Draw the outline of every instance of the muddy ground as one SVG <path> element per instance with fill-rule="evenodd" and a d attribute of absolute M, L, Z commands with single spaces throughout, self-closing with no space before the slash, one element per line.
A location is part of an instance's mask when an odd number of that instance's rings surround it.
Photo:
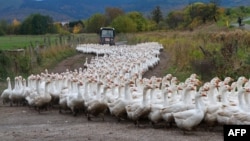
<path fill-rule="evenodd" d="M 8 105 L 3 105 L 1 102 L 0 107 L 0 140 L 3 141 L 56 141 L 62 140 L 69 141 L 223 141 L 223 129 L 220 125 L 209 131 L 206 126 L 202 124 L 195 129 L 195 130 L 185 134 L 178 128 L 174 124 L 172 127 L 162 124 L 152 127 L 147 121 L 143 121 L 140 125 L 140 127 L 136 127 L 131 121 L 127 120 L 119 122 L 108 114 L 106 114 L 104 122 L 100 118 L 95 118 L 91 121 L 88 121 L 85 115 L 81 114 L 75 117 L 71 113 L 65 112 L 67 113 L 60 114 L 57 107 L 51 108 L 47 111 L 40 112 L 40 114 L 32 108 L 25 106 L 15 106 L 11 107 Z M 83 66 L 85 57 L 90 57 L 92 56 L 80 53 L 76 55 L 68 58 L 56 65 L 54 69 L 48 70 L 51 72 L 63 72 L 67 69 L 73 70 Z M 163 76 L 167 67 L 168 55 L 163 51 L 160 56 L 161 60 L 159 65 L 154 69 L 146 73 L 144 77 L 149 77 L 153 75 L 158 76 Z"/>

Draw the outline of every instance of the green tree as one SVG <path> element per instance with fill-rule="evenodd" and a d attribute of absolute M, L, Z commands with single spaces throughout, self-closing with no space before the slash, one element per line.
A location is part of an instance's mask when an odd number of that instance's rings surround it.
<path fill-rule="evenodd" d="M 210 0 L 211 5 L 210 3 L 211 11 L 212 9 L 211 15 L 216 23 L 217 21 L 216 15 L 217 17 L 219 7 L 221 0 Z"/>
<path fill-rule="evenodd" d="M 130 18 L 126 15 L 123 15 L 118 17 L 112 21 L 111 26 L 115 28 L 118 33 L 120 32 L 121 33 L 136 32 L 137 30 L 137 26 L 135 22 Z"/>
<path fill-rule="evenodd" d="M 55 28 L 57 34 L 58 33 L 62 35 L 65 35 L 70 33 L 68 30 L 68 28 L 66 28 L 60 23 L 56 23 L 54 24 Z"/>
<path fill-rule="evenodd" d="M 3 35 L 7 34 L 8 26 L 8 25 L 7 21 L 3 20 L 1 20 L 0 23 L 0 36 Z"/>
<path fill-rule="evenodd" d="M 74 33 L 78 33 L 82 32 L 83 27 L 84 29 L 84 25 L 83 21 L 79 20 L 77 21 L 73 21 L 69 22 L 69 25 L 68 25 L 70 32 Z"/>
<path fill-rule="evenodd" d="M 98 14 L 100 13 L 96 14 L 95 14 L 88 19 L 86 23 L 86 31 L 90 33 L 98 33 L 100 29 L 100 27 L 101 27 L 105 26 L 106 18 L 103 14 Z"/>
<path fill-rule="evenodd" d="M 151 12 L 152 17 L 152 21 L 153 19 L 158 25 L 159 23 L 159 22 L 163 20 L 163 16 L 161 11 L 160 6 L 156 6 L 154 10 Z"/>
<path fill-rule="evenodd" d="M 33 14 L 24 20 L 24 21 L 21 26 L 20 32 L 22 33 L 20 34 L 31 34 L 36 35 L 49 33 L 53 33 L 55 32 L 55 28 L 53 24 L 53 20 L 50 16 L 46 16 L 39 14 Z"/>
<path fill-rule="evenodd" d="M 15 20 L 14 18 L 12 22 L 9 26 L 8 24 L 8 34 L 19 34 L 19 33 L 21 22 L 19 21 L 15 18 Z"/>
<path fill-rule="evenodd" d="M 184 24 L 185 20 L 185 16 L 184 12 L 180 11 L 173 11 L 171 12 L 167 15 L 166 22 L 169 28 L 170 28 L 174 29 L 179 27 Z"/>
<path fill-rule="evenodd" d="M 137 31 L 147 31 L 148 29 L 148 25 L 147 21 L 143 16 L 141 13 L 137 12 L 131 12 L 127 14 L 129 18 L 130 18 L 136 23 L 136 27 Z"/>
<path fill-rule="evenodd" d="M 210 21 L 214 20 L 215 22 L 217 21 L 218 9 L 217 5 L 214 3 L 205 4 L 203 3 L 195 3 L 188 6 L 188 11 L 190 16 L 191 22 L 196 21 L 201 21 L 203 23 L 207 23 L 205 22 Z"/>
<path fill-rule="evenodd" d="M 106 20 L 106 25 L 109 25 L 115 18 L 119 16 L 124 15 L 124 11 L 122 9 L 113 7 L 107 7 L 105 10 L 105 14 L 106 18 L 107 22 Z"/>

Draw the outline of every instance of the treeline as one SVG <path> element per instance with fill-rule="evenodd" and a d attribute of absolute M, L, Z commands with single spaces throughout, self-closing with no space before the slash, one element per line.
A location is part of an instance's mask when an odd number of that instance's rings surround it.
<path fill-rule="evenodd" d="M 98 13 L 94 14 L 89 18 L 85 20 L 72 21 L 68 23 L 57 23 L 49 16 L 38 14 L 32 14 L 23 21 L 22 22 L 15 19 L 10 23 L 3 20 L 0 21 L 0 35 L 10 35 L 17 34 L 15 35 L 26 34 L 37 35 L 49 33 L 69 34 L 70 33 L 97 33 L 100 27 L 105 26 L 111 26 L 115 28 L 118 33 L 120 32 L 125 33 L 134 32 L 149 31 L 165 29 L 193 29 L 200 25 L 205 24 L 209 22 L 214 22 L 221 23 L 225 25 L 229 21 L 238 17 L 243 17 L 250 14 L 250 8 L 242 6 L 237 8 L 225 8 L 219 7 L 218 0 L 212 0 L 208 3 L 192 3 L 187 6 L 183 9 L 170 12 L 164 17 L 162 12 L 160 6 L 156 6 L 151 12 L 147 18 L 141 13 L 136 11 L 132 12 L 125 13 L 122 9 L 113 7 L 107 7 L 104 14 Z"/>

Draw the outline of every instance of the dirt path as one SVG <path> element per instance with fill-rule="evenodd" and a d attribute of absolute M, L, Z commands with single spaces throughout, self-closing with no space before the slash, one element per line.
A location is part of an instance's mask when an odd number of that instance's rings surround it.
<path fill-rule="evenodd" d="M 57 140 L 78 141 L 138 141 L 142 140 L 147 141 L 202 141 L 223 141 L 223 130 L 221 126 L 216 127 L 211 131 L 207 131 L 207 127 L 203 125 L 199 126 L 196 130 L 184 135 L 181 130 L 174 126 L 172 127 L 160 125 L 153 127 L 147 122 L 143 122 L 139 128 L 134 126 L 134 125 L 131 121 L 127 120 L 119 122 L 108 114 L 105 117 L 105 122 L 97 118 L 92 121 L 88 121 L 85 115 L 78 115 L 77 117 L 73 117 L 70 113 L 59 114 L 58 109 L 56 107 L 43 112 L 40 114 L 32 108 L 26 107 L 11 107 L 8 105 L 2 105 L 2 102 L 0 105 L 0 139 L 4 141 L 22 141 L 26 140 L 37 141 L 52 141 Z M 62 72 L 68 69 L 73 70 L 83 66 L 86 57 L 91 58 L 91 55 L 80 54 L 66 59 L 57 65 L 52 69 L 48 71 L 53 72 Z M 160 56 L 161 60 L 160 64 L 155 69 L 150 71 L 145 74 L 145 77 L 149 77 L 153 75 L 159 76 L 163 76 L 167 66 L 167 54 L 163 51 Z"/>
<path fill-rule="evenodd" d="M 119 123 L 112 117 L 107 114 L 105 117 L 105 121 L 101 121 L 101 119 L 97 118 L 92 121 L 87 121 L 85 115 L 80 115 L 74 118 L 70 113 L 60 114 L 58 113 L 58 109 L 50 109 L 49 111 L 43 112 L 40 114 L 33 109 L 26 107 L 17 107 L 1 106 L 0 109 L 0 139 L 4 141 L 16 141 L 33 140 L 44 141 L 46 140 L 51 141 L 55 140 L 80 141 L 119 141 L 135 141 L 139 140 L 152 141 L 166 141 L 164 140 L 173 141 L 202 141 L 200 140 L 209 141 L 218 141 L 223 140 L 222 131 L 222 127 L 217 127 L 211 132 L 206 131 L 206 127 L 202 125 L 195 130 L 187 134 L 183 134 L 183 132 L 175 126 L 171 127 L 164 127 L 160 125 L 153 127 L 146 122 L 141 124 L 141 127 L 135 127 L 131 121 L 123 121 Z"/>
<path fill-rule="evenodd" d="M 65 72 L 67 68 L 68 69 L 72 71 L 75 69 L 79 69 L 80 67 L 82 68 L 84 67 L 85 59 L 88 58 L 90 59 L 95 56 L 94 55 L 88 54 L 84 54 L 79 52 L 78 54 L 77 52 L 77 55 L 70 57 L 69 57 L 56 65 L 54 68 L 50 69 L 49 68 L 49 72 L 59 73 L 64 72 Z"/>

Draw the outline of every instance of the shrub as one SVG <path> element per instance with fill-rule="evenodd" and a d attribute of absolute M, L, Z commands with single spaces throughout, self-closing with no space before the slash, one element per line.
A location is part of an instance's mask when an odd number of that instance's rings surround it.
<path fill-rule="evenodd" d="M 0 80 L 2 80 L 6 78 L 6 77 L 10 75 L 9 74 L 10 72 L 8 71 L 11 65 L 11 60 L 8 55 L 4 54 L 6 53 L 0 50 L 0 67 L 1 65 L 0 70 L 0 78 L 1 78 Z"/>
<path fill-rule="evenodd" d="M 29 56 L 20 56 L 19 59 L 19 64 L 20 72 L 23 73 L 29 73 L 31 69 L 30 61 L 31 63 L 31 61 Z"/>

